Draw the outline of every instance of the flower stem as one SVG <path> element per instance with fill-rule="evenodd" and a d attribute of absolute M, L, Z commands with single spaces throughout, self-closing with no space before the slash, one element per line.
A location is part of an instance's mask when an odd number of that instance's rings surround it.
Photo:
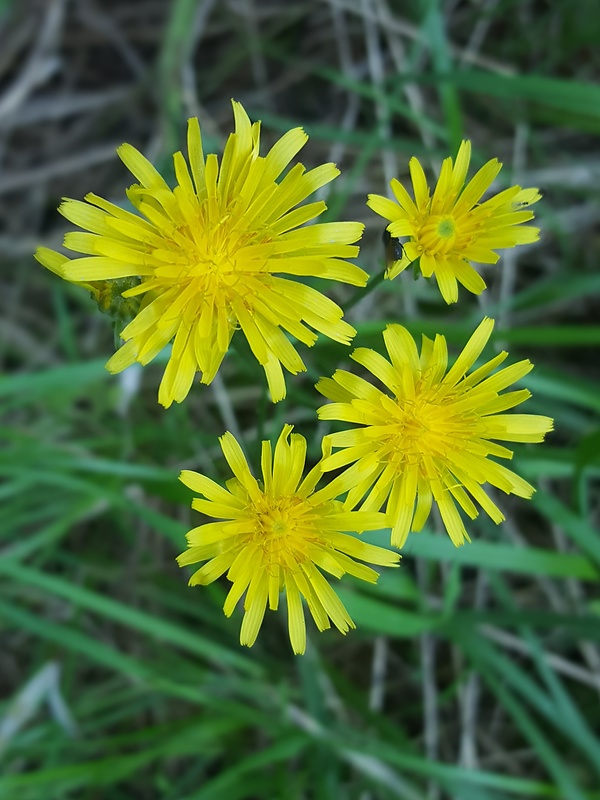
<path fill-rule="evenodd" d="M 357 304 L 372 292 L 376 288 L 381 284 L 385 277 L 386 267 L 378 273 L 371 277 L 366 287 L 355 292 L 351 297 L 349 301 L 344 304 L 344 308 L 346 312 Z"/>

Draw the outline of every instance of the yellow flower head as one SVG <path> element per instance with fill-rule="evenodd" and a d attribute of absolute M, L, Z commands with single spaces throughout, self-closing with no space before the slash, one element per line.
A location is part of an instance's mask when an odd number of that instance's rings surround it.
<path fill-rule="evenodd" d="M 500 257 L 494 250 L 535 242 L 539 237 L 539 228 L 521 225 L 534 217 L 533 212 L 524 209 L 541 198 L 537 189 L 524 189 L 514 186 L 481 203 L 480 199 L 498 175 L 502 165 L 495 158 L 486 163 L 465 186 L 465 181 L 470 160 L 471 146 L 470 141 L 462 141 L 455 162 L 450 157 L 444 160 L 436 188 L 432 196 L 421 164 L 414 156 L 409 163 L 414 193 L 414 201 L 399 181 L 393 178 L 390 185 L 397 202 L 376 194 L 369 195 L 367 206 L 390 222 L 386 229 L 393 238 L 405 238 L 402 258 L 389 266 L 385 277 L 392 279 L 414 262 L 418 262 L 422 274 L 428 278 L 435 274 L 442 296 L 448 304 L 458 300 L 457 280 L 470 292 L 480 294 L 487 285 L 470 262 L 495 264 Z"/>
<path fill-rule="evenodd" d="M 190 577 L 190 585 L 209 584 L 225 573 L 232 584 L 224 605 L 224 613 L 229 617 L 245 592 L 244 613 L 240 637 L 241 644 L 251 646 L 256 640 L 268 602 L 270 610 L 277 610 L 281 590 L 286 592 L 290 641 L 295 654 L 303 653 L 307 644 L 302 599 L 303 595 L 319 630 L 330 628 L 330 619 L 343 634 L 355 625 L 321 570 L 339 578 L 346 573 L 373 583 L 379 575 L 368 566 L 355 562 L 355 557 L 374 564 L 393 566 L 399 561 L 395 553 L 363 542 L 342 532 L 377 529 L 386 526 L 384 514 L 345 511 L 341 503 L 333 499 L 339 492 L 336 480 L 315 493 L 315 487 L 322 473 L 318 463 L 303 480 L 307 441 L 299 434 L 291 434 L 292 426 L 285 425 L 276 445 L 273 459 L 270 441 L 262 441 L 262 484 L 253 477 L 239 445 L 230 432 L 219 439 L 224 455 L 235 476 L 224 489 L 207 477 L 191 471 L 181 472 L 182 482 L 206 499 L 194 499 L 192 507 L 210 517 L 223 520 L 202 525 L 188 532 L 189 549 L 177 558 L 181 566 L 209 560 Z"/>
<path fill-rule="evenodd" d="M 275 274 L 322 277 L 363 287 L 368 274 L 343 259 L 356 256 L 359 248 L 353 245 L 362 235 L 363 225 L 355 222 L 325 223 L 298 227 L 320 215 L 327 206 L 321 201 L 295 207 L 340 173 L 331 162 L 308 171 L 299 163 L 280 177 L 308 138 L 300 127 L 287 132 L 264 157 L 259 155 L 260 123 L 251 123 L 241 104 L 233 102 L 235 132 L 228 137 L 221 163 L 213 153 L 204 158 L 199 124 L 195 117 L 188 122 L 188 164 L 180 152 L 173 155 L 177 185 L 172 191 L 156 169 L 132 146 L 124 143 L 117 153 L 139 182 L 128 189 L 127 196 L 139 214 L 131 213 L 91 193 L 82 202 L 66 199 L 59 209 L 68 220 L 87 231 L 67 233 L 64 247 L 85 255 L 72 261 L 42 247 L 36 256 L 40 262 L 69 281 L 88 284 L 135 277 L 140 282 L 122 293 L 125 298 L 144 296 L 138 314 L 120 333 L 125 343 L 109 361 L 106 368 L 117 373 L 136 361 L 146 365 L 173 339 L 172 353 L 159 389 L 159 402 L 167 407 L 186 398 L 197 370 L 203 383 L 212 382 L 238 326 L 265 372 L 274 403 L 286 396 L 282 365 L 294 375 L 306 367 L 282 329 L 310 347 L 317 339 L 313 329 L 347 345 L 356 331 L 342 319 L 343 309 L 315 289 Z"/>
<path fill-rule="evenodd" d="M 388 524 L 392 525 L 392 545 L 402 547 L 410 530 L 419 531 L 426 522 L 434 499 L 453 543 L 458 546 L 469 538 L 455 503 L 472 519 L 479 514 L 469 494 L 497 524 L 505 518 L 482 487 L 486 482 L 506 492 L 530 499 L 534 489 L 529 483 L 488 456 L 511 459 L 512 451 L 493 441 L 540 442 L 553 427 L 552 420 L 545 416 L 502 413 L 531 397 L 526 389 L 499 394 L 533 369 L 528 359 L 491 374 L 508 355 L 505 351 L 467 375 L 484 348 L 493 330 L 494 320 L 484 318 L 451 368 L 447 369 L 448 356 L 445 337 L 437 334 L 434 341 L 424 337 L 420 356 L 412 336 L 400 325 L 389 325 L 383 335 L 390 361 L 371 349 L 359 348 L 351 356 L 389 389 L 390 394 L 384 393 L 367 381 L 348 372 L 337 370 L 332 379 L 322 378 L 316 389 L 333 402 L 318 409 L 319 418 L 354 423 L 364 426 L 327 436 L 332 447 L 344 448 L 323 460 L 324 472 L 353 464 L 337 479 L 352 487 L 344 504 L 350 510 L 369 492 L 360 509 L 364 511 L 379 510 L 387 499 Z"/>

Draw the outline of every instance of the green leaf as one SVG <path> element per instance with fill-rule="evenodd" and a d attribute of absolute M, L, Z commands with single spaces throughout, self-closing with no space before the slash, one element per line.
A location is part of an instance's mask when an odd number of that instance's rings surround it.
<path fill-rule="evenodd" d="M 249 658 L 234 650 L 228 649 L 195 632 L 193 633 L 164 619 L 129 606 L 60 578 L 39 572 L 12 561 L 0 562 L 0 574 L 21 582 L 25 585 L 36 587 L 68 600 L 75 605 L 101 615 L 139 632 L 180 648 L 190 653 L 216 663 L 229 665 L 249 674 L 257 675 L 261 673 L 261 668 Z"/>
<path fill-rule="evenodd" d="M 387 635 L 397 638 L 412 638 L 421 633 L 435 629 L 442 618 L 438 615 L 413 612 L 396 607 L 360 592 L 336 586 L 336 591 L 359 629 Z"/>
<path fill-rule="evenodd" d="M 572 511 L 553 495 L 540 489 L 532 496 L 532 502 L 539 512 L 553 524 L 561 526 L 569 537 L 600 566 L 600 536 L 585 519 Z M 559 558 L 566 558 L 569 554 L 559 553 Z"/>
<path fill-rule="evenodd" d="M 581 580 L 598 581 L 599 573 L 595 564 L 582 555 L 570 553 L 558 553 L 552 550 L 517 546 L 513 544 L 500 544 L 477 539 L 458 548 L 444 535 L 422 532 L 410 534 L 406 544 L 402 550 L 402 558 L 424 558 L 430 560 L 448 562 L 478 567 L 495 571 L 505 571 L 520 574 L 559 577 L 573 577 Z M 363 533 L 362 538 L 374 544 L 381 544 L 390 535 L 387 531 Z"/>
<path fill-rule="evenodd" d="M 550 109 L 554 112 L 560 112 L 561 124 L 595 130 L 600 129 L 600 89 L 597 84 L 569 79 L 559 79 L 537 74 L 506 75 L 473 69 L 452 72 L 444 76 L 444 80 L 465 91 L 505 99 L 514 110 L 514 104 L 520 100 L 527 101 L 535 107 Z"/>

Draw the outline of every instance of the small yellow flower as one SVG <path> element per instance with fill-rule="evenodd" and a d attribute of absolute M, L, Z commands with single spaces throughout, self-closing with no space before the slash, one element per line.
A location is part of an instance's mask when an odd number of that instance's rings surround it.
<path fill-rule="evenodd" d="M 519 186 L 510 187 L 480 204 L 480 199 L 498 175 L 502 165 L 495 158 L 486 163 L 465 186 L 471 153 L 470 141 L 462 141 L 455 162 L 450 157 L 444 160 L 436 187 L 432 196 L 421 164 L 414 156 L 409 163 L 414 193 L 414 201 L 399 181 L 393 178 L 390 185 L 397 202 L 379 195 L 369 194 L 367 206 L 390 222 L 387 229 L 393 238 L 408 238 L 403 244 L 403 257 L 389 266 L 385 277 L 392 279 L 414 262 L 418 262 L 422 274 L 427 278 L 435 274 L 442 296 L 448 304 L 458 300 L 457 280 L 470 292 L 480 294 L 487 284 L 469 262 L 496 264 L 500 256 L 494 250 L 535 242 L 539 237 L 539 228 L 521 225 L 534 217 L 533 212 L 523 209 L 539 200 L 541 196 L 536 188 L 523 189 Z"/>
<path fill-rule="evenodd" d="M 281 590 L 286 592 L 290 641 L 295 654 L 303 654 L 306 644 L 305 620 L 302 605 L 303 596 L 320 632 L 330 626 L 330 619 L 343 634 L 355 625 L 321 570 L 339 578 L 347 573 L 366 581 L 376 582 L 378 574 L 368 566 L 355 562 L 355 558 L 386 566 L 397 566 L 398 554 L 363 542 L 342 532 L 379 529 L 387 524 L 385 514 L 345 511 L 342 503 L 333 499 L 345 486 L 336 479 L 321 490 L 314 491 L 322 472 L 318 463 L 303 480 L 307 441 L 299 434 L 291 434 L 292 426 L 285 425 L 276 445 L 273 459 L 270 441 L 262 441 L 262 484 L 253 477 L 239 445 L 230 432 L 219 439 L 224 455 L 235 476 L 224 489 L 207 477 L 191 471 L 183 471 L 180 478 L 183 483 L 206 499 L 194 499 L 192 507 L 206 515 L 223 521 L 204 524 L 187 533 L 190 548 L 177 558 L 180 566 L 209 561 L 190 577 L 190 585 L 209 584 L 225 573 L 232 584 L 224 605 L 224 613 L 229 617 L 245 592 L 244 613 L 240 637 L 241 645 L 252 646 L 256 639 L 268 604 L 271 610 L 277 610 Z"/>
<path fill-rule="evenodd" d="M 159 389 L 159 402 L 167 407 L 186 398 L 197 370 L 204 384 L 213 381 L 236 329 L 240 328 L 266 374 L 273 402 L 283 399 L 286 392 L 282 366 L 295 375 L 306 367 L 283 330 L 310 347 L 318 337 L 310 328 L 347 345 L 356 331 L 342 319 L 342 308 L 310 286 L 277 275 L 316 276 L 364 287 L 368 274 L 345 260 L 357 256 L 363 225 L 356 222 L 332 222 L 300 227 L 327 209 L 322 201 L 295 207 L 340 173 L 331 162 L 307 171 L 301 163 L 281 175 L 308 139 L 301 127 L 287 132 L 264 157 L 259 155 L 260 123 L 252 124 L 240 103 L 233 102 L 235 132 L 229 136 L 220 165 L 216 154 L 204 157 L 198 120 L 188 120 L 188 165 L 180 151 L 173 156 L 177 185 L 172 191 L 156 169 L 131 145 L 123 144 L 117 154 L 138 180 L 126 193 L 138 213 L 131 213 L 91 193 L 82 202 L 66 199 L 59 210 L 67 219 L 87 232 L 68 232 L 64 246 L 85 256 L 72 260 L 41 247 L 36 256 L 41 263 L 65 279 L 93 287 L 101 282 L 135 278 L 137 283 L 122 293 L 124 299 L 143 297 L 138 314 L 120 333 L 125 343 L 106 364 L 110 372 L 118 372 L 136 361 L 146 365 L 173 339 L 173 349 Z"/>
<path fill-rule="evenodd" d="M 387 499 L 387 512 L 392 531 L 391 544 L 402 548 L 410 531 L 420 531 L 426 521 L 434 499 L 450 537 L 457 546 L 470 539 L 455 503 L 473 520 L 479 513 L 469 494 L 497 524 L 505 518 L 484 490 L 484 483 L 528 499 L 534 490 L 530 484 L 488 456 L 512 459 L 512 451 L 494 441 L 541 442 L 554 423 L 546 416 L 502 413 L 531 397 L 528 389 L 499 393 L 528 373 L 533 365 L 526 359 L 492 374 L 508 355 L 505 351 L 467 375 L 484 348 L 493 330 L 494 320 L 485 317 L 449 371 L 446 339 L 438 334 L 433 341 L 424 336 L 420 356 L 412 336 L 400 325 L 389 325 L 383 335 L 390 361 L 371 349 L 359 348 L 351 356 L 391 391 L 391 397 L 362 378 L 341 370 L 319 381 L 316 388 L 333 403 L 318 409 L 319 418 L 354 423 L 365 426 L 329 435 L 330 446 L 344 448 L 322 461 L 324 472 L 350 465 L 338 479 L 352 487 L 344 505 L 352 510 L 368 492 L 360 510 L 378 511 Z"/>

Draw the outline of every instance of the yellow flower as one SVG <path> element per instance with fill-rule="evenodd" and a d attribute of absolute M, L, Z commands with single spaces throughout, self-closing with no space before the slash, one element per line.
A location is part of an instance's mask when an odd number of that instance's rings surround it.
<path fill-rule="evenodd" d="M 181 152 L 173 155 L 177 185 L 172 191 L 156 169 L 130 144 L 119 147 L 119 156 L 139 182 L 126 192 L 138 215 L 89 193 L 83 202 L 66 199 L 59 210 L 68 220 L 87 231 L 67 233 L 64 246 L 85 256 L 71 261 L 47 250 L 38 251 L 38 260 L 51 269 L 62 258 L 58 273 L 67 280 L 82 284 L 136 277 L 140 283 L 122 292 L 125 299 L 144 295 L 138 315 L 120 332 L 125 343 L 106 364 L 110 372 L 118 372 L 136 361 L 146 365 L 173 339 L 172 352 L 159 389 L 159 402 L 167 407 L 186 398 L 197 370 L 204 384 L 213 381 L 236 328 L 240 328 L 266 374 L 273 402 L 286 396 L 282 365 L 294 375 L 306 367 L 282 329 L 310 347 L 318 337 L 309 327 L 347 345 L 356 331 L 342 319 L 343 309 L 312 287 L 276 275 L 316 276 L 364 287 L 368 274 L 343 259 L 355 257 L 359 248 L 352 244 L 362 236 L 363 225 L 356 222 L 334 222 L 298 227 L 320 215 L 327 206 L 321 201 L 295 207 L 340 173 L 331 162 L 308 171 L 299 163 L 280 176 L 308 139 L 301 127 L 287 132 L 264 157 L 259 155 L 260 123 L 252 124 L 240 103 L 233 102 L 235 132 L 228 137 L 220 167 L 216 154 L 204 157 L 198 120 L 188 120 L 188 165 Z"/>
<path fill-rule="evenodd" d="M 471 293 L 480 294 L 487 285 L 470 262 L 495 264 L 500 257 L 494 250 L 535 242 L 539 237 L 539 228 L 521 225 L 534 217 L 533 212 L 523 209 L 539 200 L 541 196 L 536 188 L 523 189 L 519 186 L 510 187 L 480 204 L 480 199 L 498 175 L 502 165 L 495 158 L 486 163 L 465 186 L 465 180 L 470 160 L 471 146 L 470 141 L 462 141 L 455 162 L 450 157 L 444 160 L 436 187 L 432 197 L 421 163 L 413 156 L 409 164 L 414 192 L 414 201 L 399 181 L 393 178 L 390 185 L 397 202 L 379 195 L 369 194 L 367 206 L 391 223 L 386 227 L 392 238 L 405 238 L 402 258 L 389 266 L 385 277 L 392 279 L 417 260 L 422 274 L 427 278 L 435 274 L 442 296 L 448 304 L 458 300 L 457 280 Z"/>
<path fill-rule="evenodd" d="M 473 520 L 479 513 L 469 494 L 497 524 L 505 518 L 484 490 L 484 483 L 528 499 L 534 490 L 530 484 L 488 456 L 512 459 L 512 451 L 493 441 L 540 442 L 553 426 L 551 418 L 535 415 L 502 413 L 531 397 L 527 389 L 499 393 L 528 373 L 533 365 L 526 359 L 492 374 L 508 355 L 505 351 L 467 375 L 484 348 L 493 330 L 494 320 L 484 318 L 449 371 L 445 337 L 437 334 L 434 342 L 424 336 L 420 356 L 412 336 L 400 325 L 389 325 L 383 335 L 390 361 L 371 349 L 359 348 L 351 356 L 389 389 L 391 397 L 363 379 L 345 371 L 337 371 L 332 379 L 322 378 L 316 388 L 333 402 L 318 409 L 320 419 L 355 423 L 365 427 L 334 433 L 327 437 L 333 447 L 344 448 L 323 460 L 324 472 L 353 464 L 340 475 L 351 488 L 344 505 L 350 510 L 369 492 L 360 509 L 364 511 L 379 510 L 387 499 L 387 515 L 392 528 L 391 544 L 402 548 L 410 530 L 419 531 L 426 522 L 434 499 L 453 543 L 457 546 L 470 539 L 455 503 Z"/>
<path fill-rule="evenodd" d="M 378 575 L 372 568 L 353 560 L 357 558 L 376 564 L 394 566 L 399 561 L 396 553 L 363 542 L 342 532 L 378 529 L 386 525 L 384 514 L 345 511 L 342 503 L 333 499 L 345 486 L 336 479 L 316 493 L 314 488 L 322 474 L 318 463 L 303 480 L 307 441 L 297 433 L 290 436 L 293 426 L 285 425 L 276 445 L 273 459 L 270 441 L 262 441 L 262 484 L 253 477 L 239 445 L 230 432 L 219 439 L 224 455 L 235 476 L 224 489 L 207 477 L 191 471 L 182 471 L 180 480 L 206 499 L 195 499 L 191 507 L 207 515 L 224 521 L 204 524 L 188 532 L 189 549 L 177 558 L 181 566 L 209 560 L 190 577 L 190 585 L 209 584 L 225 573 L 232 584 L 224 605 L 224 613 L 229 617 L 245 592 L 244 613 L 240 637 L 241 644 L 251 646 L 256 640 L 268 602 L 270 610 L 277 610 L 281 590 L 286 592 L 290 641 L 295 654 L 303 653 L 307 644 L 302 600 L 303 596 L 320 632 L 330 626 L 330 619 L 343 634 L 355 626 L 339 598 L 320 570 L 339 578 L 348 573 L 365 581 L 376 582 Z"/>

